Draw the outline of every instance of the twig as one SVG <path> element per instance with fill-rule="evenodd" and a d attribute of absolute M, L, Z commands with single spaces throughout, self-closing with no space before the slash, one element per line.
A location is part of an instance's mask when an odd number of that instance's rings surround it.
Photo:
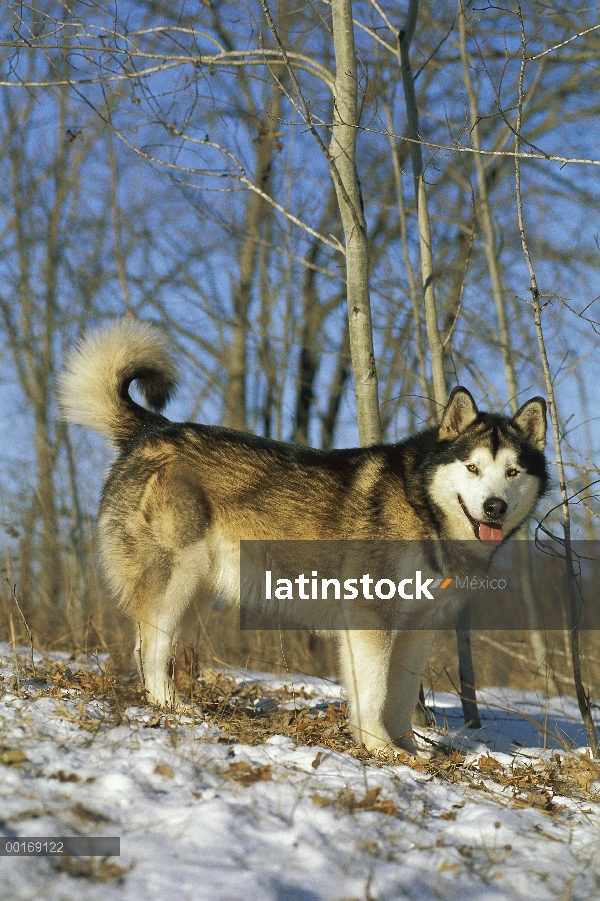
<path fill-rule="evenodd" d="M 504 644 L 478 632 L 476 640 L 481 641 L 511 657 L 519 660 L 527 664 L 531 667 L 537 669 L 538 665 L 536 661 L 520 653 L 509 648 Z M 575 680 L 570 676 L 565 676 L 557 672 L 553 667 L 552 670 L 554 679 L 573 685 Z M 566 652 L 553 649 L 552 653 L 564 655 L 566 656 Z"/>
<path fill-rule="evenodd" d="M 16 585 L 13 584 L 10 577 L 6 576 L 5 581 L 8 586 L 27 633 L 30 646 L 31 660 L 31 664 L 34 678 L 36 674 L 35 670 L 34 657 L 33 640 L 32 635 L 23 612 L 19 604 L 16 592 Z"/>

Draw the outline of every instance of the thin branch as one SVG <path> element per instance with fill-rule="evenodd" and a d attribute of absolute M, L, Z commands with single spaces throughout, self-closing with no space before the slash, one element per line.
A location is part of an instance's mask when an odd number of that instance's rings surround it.
<path fill-rule="evenodd" d="M 270 29 L 274 39 L 278 46 L 281 56 L 285 63 L 293 85 L 299 98 L 305 123 L 318 145 L 328 164 L 333 181 L 351 212 L 355 226 L 359 231 L 363 231 L 363 224 L 359 218 L 358 213 L 347 192 L 333 155 L 323 141 L 314 124 L 310 107 L 305 98 L 299 84 L 294 68 L 291 64 L 291 58 L 281 41 L 273 20 L 266 0 L 261 0 L 261 4 Z M 335 80 L 333 80 L 332 88 L 335 96 Z"/>
<path fill-rule="evenodd" d="M 577 33 L 569 38 L 537 54 L 525 57 L 527 62 L 533 61 L 547 55 L 587 34 L 600 28 L 600 23 L 589 28 Z"/>
<path fill-rule="evenodd" d="M 112 126 L 115 134 L 127 147 L 146 160 L 158 166 L 178 172 L 214 178 L 229 178 L 242 184 L 248 189 L 259 195 L 275 209 L 290 221 L 337 252 L 345 254 L 343 246 L 337 241 L 326 237 L 322 235 L 291 213 L 253 182 L 246 174 L 243 166 L 231 151 L 215 142 L 204 139 L 198 139 L 176 132 L 174 133 L 183 140 L 195 144 L 210 147 L 219 151 L 229 158 L 239 170 L 240 175 L 229 172 L 218 172 L 208 169 L 198 169 L 168 162 L 156 157 L 133 144 L 116 127 Z M 186 183 L 188 187 L 198 188 L 192 183 Z"/>

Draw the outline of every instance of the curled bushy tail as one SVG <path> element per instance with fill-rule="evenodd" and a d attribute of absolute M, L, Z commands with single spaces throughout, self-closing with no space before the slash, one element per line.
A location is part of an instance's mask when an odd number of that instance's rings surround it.
<path fill-rule="evenodd" d="M 152 325 L 127 318 L 120 320 L 86 335 L 80 340 L 59 380 L 59 401 L 64 420 L 90 427 L 119 445 L 132 439 L 142 427 L 150 414 L 130 397 L 128 391 L 130 384 L 135 380 L 142 395 L 150 407 L 156 410 L 162 409 L 175 390 L 178 381 L 167 338 Z"/>

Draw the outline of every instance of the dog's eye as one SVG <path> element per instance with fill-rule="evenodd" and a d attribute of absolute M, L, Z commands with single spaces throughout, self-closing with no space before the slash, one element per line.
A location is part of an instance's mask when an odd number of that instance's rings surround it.
<path fill-rule="evenodd" d="M 468 471 L 474 474 L 478 474 L 479 472 L 478 468 L 476 465 L 472 464 L 467 464 L 466 467 Z"/>
<path fill-rule="evenodd" d="M 507 478 L 514 478 L 519 474 L 519 470 L 513 467 L 512 467 L 507 470 L 506 476 L 507 474 Z"/>

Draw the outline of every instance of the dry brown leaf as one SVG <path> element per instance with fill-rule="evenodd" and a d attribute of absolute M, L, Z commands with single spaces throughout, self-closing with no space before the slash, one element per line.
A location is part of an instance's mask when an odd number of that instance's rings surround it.
<path fill-rule="evenodd" d="M 86 821 L 95 822 L 103 822 L 108 823 L 113 821 L 110 818 L 97 811 L 92 810 L 81 803 L 77 803 L 71 807 L 71 812 L 81 819 Z"/>
<path fill-rule="evenodd" d="M 479 756 L 477 764 L 480 770 L 485 770 L 493 772 L 500 771 L 498 772 L 503 772 L 503 768 L 499 761 L 498 761 L 489 754 Z"/>
<path fill-rule="evenodd" d="M 49 775 L 48 778 L 55 778 L 62 782 L 79 782 L 80 778 L 77 774 L 73 773 L 65 773 L 62 769 L 58 771 Z"/>
<path fill-rule="evenodd" d="M 8 749 L 4 749 L 0 754 L 0 763 L 9 766 L 18 766 L 28 759 L 26 755 L 21 749 Z"/>
<path fill-rule="evenodd" d="M 391 800 L 380 800 L 381 787 L 377 787 L 367 790 L 363 798 L 357 798 L 351 790 L 343 790 L 339 796 L 339 801 L 343 807 L 351 811 L 374 811 L 383 813 L 390 816 L 396 816 L 398 812 L 397 808 Z"/>
<path fill-rule="evenodd" d="M 455 873 L 460 871 L 461 866 L 458 862 L 453 864 L 448 861 L 444 861 L 437 870 L 438 874 L 446 872 L 450 872 Z"/>
<path fill-rule="evenodd" d="M 60 859 L 54 866 L 56 870 L 75 878 L 84 878 L 93 883 L 122 883 L 126 874 L 131 867 L 125 868 L 113 862 L 99 860 L 95 858 L 78 858 L 66 857 Z"/>
<path fill-rule="evenodd" d="M 272 779 L 271 766 L 269 764 L 257 767 L 253 767 L 245 761 L 234 761 L 230 765 L 226 775 L 236 781 L 244 785 L 250 785 L 260 781 L 269 781 Z"/>
<path fill-rule="evenodd" d="M 445 820 L 454 820 L 456 817 L 456 813 L 453 809 L 444 813 L 440 814 L 440 819 Z"/>
<path fill-rule="evenodd" d="M 320 765 L 322 759 L 323 753 L 322 751 L 319 751 L 314 759 L 311 764 L 312 768 L 317 769 Z"/>

